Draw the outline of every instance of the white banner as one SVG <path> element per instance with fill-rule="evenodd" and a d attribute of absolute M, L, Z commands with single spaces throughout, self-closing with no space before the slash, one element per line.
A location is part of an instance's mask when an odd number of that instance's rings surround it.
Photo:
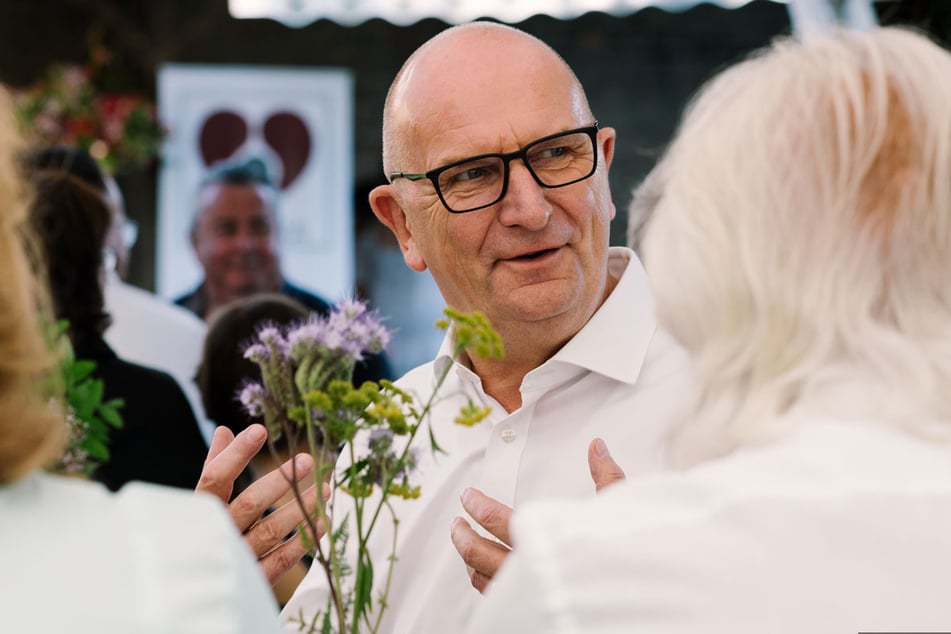
<path fill-rule="evenodd" d="M 158 78 L 159 117 L 168 130 L 158 182 L 156 283 L 158 293 L 171 299 L 194 288 L 204 276 L 189 242 L 189 232 L 194 213 L 198 185 L 210 165 L 225 158 L 262 157 L 281 189 L 277 210 L 283 272 L 288 280 L 334 301 L 353 292 L 354 274 L 353 197 L 353 116 L 352 77 L 347 70 L 219 66 L 171 64 L 161 67 Z"/>

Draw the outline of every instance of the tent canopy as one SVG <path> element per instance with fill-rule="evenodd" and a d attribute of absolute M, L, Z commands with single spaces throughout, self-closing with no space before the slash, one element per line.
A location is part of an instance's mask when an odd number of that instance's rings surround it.
<path fill-rule="evenodd" d="M 671 11 L 682 11 L 690 8 L 704 0 L 229 0 L 230 14 L 237 18 L 271 18 L 293 27 L 301 27 L 320 19 L 328 19 L 347 26 L 353 26 L 374 18 L 381 18 L 398 25 L 409 25 L 425 18 L 436 18 L 451 24 L 457 24 L 480 18 L 492 18 L 509 23 L 517 23 L 535 15 L 543 14 L 562 19 L 571 19 L 592 11 L 598 11 L 613 15 L 624 16 L 651 6 Z M 747 4 L 750 0 L 705 0 L 725 8 L 734 8 Z M 787 0 L 772 0 L 780 3 Z"/>

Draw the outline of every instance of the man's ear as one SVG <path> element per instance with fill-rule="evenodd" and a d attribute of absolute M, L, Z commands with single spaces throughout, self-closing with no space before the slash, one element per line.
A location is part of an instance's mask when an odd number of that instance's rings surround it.
<path fill-rule="evenodd" d="M 603 128 L 598 131 L 597 138 L 603 153 L 605 167 L 610 167 L 613 159 L 615 145 L 616 133 L 615 129 L 609 127 L 607 128 Z"/>
<path fill-rule="evenodd" d="M 386 184 L 374 188 L 369 195 L 369 203 L 376 217 L 392 231 L 398 241 L 406 263 L 410 268 L 418 272 L 424 271 L 427 267 L 422 255 L 419 250 L 403 209 L 395 196 L 392 185 Z"/>
<path fill-rule="evenodd" d="M 610 167 L 613 160 L 615 146 L 616 132 L 613 128 L 607 127 L 599 130 L 597 134 L 597 140 L 600 146 L 600 149 L 603 154 L 603 164 L 606 172 Z M 616 216 L 616 207 L 610 195 L 610 191 L 608 191 L 608 196 L 610 208 L 610 212 L 609 217 L 613 220 Z"/>

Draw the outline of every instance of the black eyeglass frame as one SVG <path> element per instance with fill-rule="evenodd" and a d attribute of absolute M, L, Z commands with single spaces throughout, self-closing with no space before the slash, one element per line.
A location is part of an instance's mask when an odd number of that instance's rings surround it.
<path fill-rule="evenodd" d="M 470 157 L 441 166 L 424 173 L 416 173 L 396 172 L 388 175 L 390 182 L 398 178 L 404 178 L 413 182 L 425 179 L 430 180 L 440 200 L 447 211 L 456 214 L 468 213 L 489 207 L 501 201 L 507 192 L 510 172 L 510 162 L 517 158 L 521 159 L 526 168 L 533 178 L 540 186 L 551 189 L 563 187 L 585 180 L 594 174 L 597 168 L 598 162 L 597 134 L 599 130 L 599 124 L 596 120 L 592 125 L 560 132 L 537 139 L 516 151 L 509 153 L 490 153 Z M 445 171 L 466 163 L 489 158 L 497 158 L 502 160 L 504 166 L 502 187 L 498 198 L 490 203 L 463 210 L 455 210 L 447 203 L 439 186 L 438 179 L 439 175 Z M 586 133 L 591 140 L 593 152 L 593 158 L 591 170 L 586 175 L 567 182 L 556 185 L 549 185 L 541 181 L 527 160 L 529 150 L 537 145 L 564 136 L 577 133 Z"/>

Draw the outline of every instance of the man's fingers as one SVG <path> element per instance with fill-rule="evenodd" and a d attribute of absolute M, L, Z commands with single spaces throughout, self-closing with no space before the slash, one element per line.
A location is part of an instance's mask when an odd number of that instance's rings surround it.
<path fill-rule="evenodd" d="M 314 465 L 311 457 L 307 454 L 298 454 L 295 458 L 286 462 L 279 468 L 258 479 L 229 504 L 229 510 L 236 525 L 241 532 L 245 532 L 262 514 L 290 490 L 290 481 L 299 481 L 311 474 Z"/>
<path fill-rule="evenodd" d="M 273 584 L 279 579 L 307 553 L 308 549 L 301 534 L 297 533 L 292 538 L 287 540 L 259 559 L 259 564 L 269 583 Z"/>
<path fill-rule="evenodd" d="M 312 486 L 300 494 L 306 510 L 302 509 L 297 499 L 293 499 L 254 523 L 245 533 L 245 539 L 255 554 L 261 559 L 284 541 L 287 536 L 303 523 L 306 527 L 305 513 L 310 516 L 316 504 L 317 498 L 316 487 Z M 317 524 L 318 538 L 323 534 L 323 525 Z"/>
<path fill-rule="evenodd" d="M 231 443 L 234 439 L 233 432 L 228 428 L 224 426 L 218 426 L 215 429 L 204 463 L 206 465 Z"/>
<path fill-rule="evenodd" d="M 483 594 L 491 581 L 491 578 L 476 570 L 470 566 L 466 566 L 470 579 L 471 585 Z"/>
<path fill-rule="evenodd" d="M 510 546 L 509 525 L 512 514 L 511 508 L 487 496 L 477 489 L 468 488 L 463 491 L 461 498 L 463 507 L 470 516 L 482 527 L 505 544 Z"/>
<path fill-rule="evenodd" d="M 471 584 L 482 593 L 510 552 L 508 548 L 502 544 L 478 535 L 464 519 L 457 517 L 451 522 L 451 538 L 454 546 L 468 568 Z"/>
<path fill-rule="evenodd" d="M 260 450 L 266 440 L 266 429 L 261 425 L 255 423 L 234 437 L 227 428 L 218 427 L 215 432 L 196 490 L 213 494 L 227 504 L 233 490 L 234 481 L 246 467 L 250 461 Z"/>
<path fill-rule="evenodd" d="M 591 476 L 598 492 L 617 482 L 625 480 L 625 475 L 622 469 L 611 457 L 605 442 L 597 437 L 589 446 L 588 459 Z"/>

